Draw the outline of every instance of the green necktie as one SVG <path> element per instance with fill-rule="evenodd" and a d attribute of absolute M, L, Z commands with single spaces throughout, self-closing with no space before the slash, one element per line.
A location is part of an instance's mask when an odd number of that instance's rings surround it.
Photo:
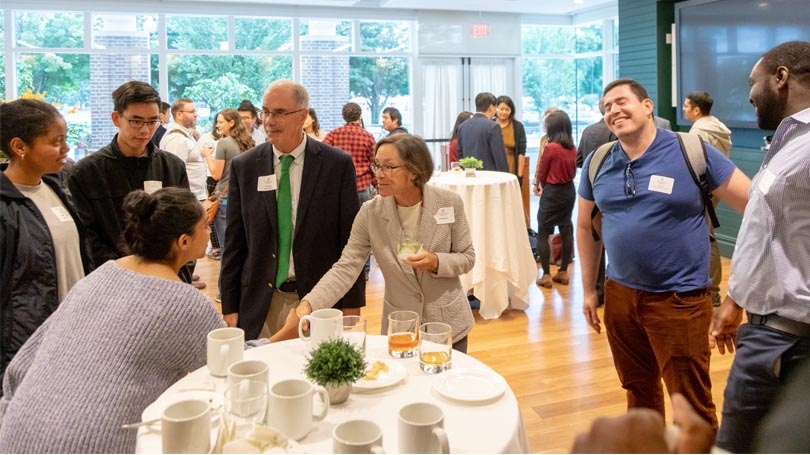
<path fill-rule="evenodd" d="M 284 283 L 288 277 L 289 262 L 291 251 L 292 229 L 292 207 L 289 169 L 294 157 L 288 154 L 285 154 L 280 157 L 281 165 L 281 174 L 278 189 L 277 212 L 277 217 L 279 233 L 278 242 L 278 266 L 276 280 L 277 287 Z"/>

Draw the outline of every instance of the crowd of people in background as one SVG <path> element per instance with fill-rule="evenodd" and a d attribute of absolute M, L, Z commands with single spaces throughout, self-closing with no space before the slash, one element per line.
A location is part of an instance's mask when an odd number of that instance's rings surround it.
<path fill-rule="evenodd" d="M 362 107 L 350 101 L 341 108 L 345 124 L 325 133 L 303 85 L 287 80 L 270 83 L 258 107 L 249 100 L 217 112 L 211 132 L 197 132 L 198 111 L 191 98 L 163 102 L 151 84 L 126 81 L 112 93 L 111 122 L 119 129 L 109 144 L 67 170 L 67 125 L 57 109 L 44 101 L 23 99 L 0 104 L 0 146 L 9 159 L 0 177 L 0 301 L 2 305 L 0 368 L 0 451 L 112 452 L 134 450 L 135 434 L 119 431 L 120 424 L 138 419 L 142 410 L 181 376 L 205 364 L 205 334 L 220 326 L 241 327 L 247 339 L 276 341 L 297 336 L 298 319 L 318 309 L 335 307 L 352 316 L 364 306 L 370 254 L 374 255 L 386 282 L 382 326 L 391 310 L 416 310 L 425 322 L 441 321 L 453 326 L 453 347 L 464 352 L 474 319 L 459 276 L 470 271 L 476 259 L 463 204 L 455 193 L 427 185 L 436 168 L 426 142 L 403 127 L 402 113 L 392 105 L 382 110 L 381 123 L 387 135 L 378 141 L 364 128 Z M 810 140 L 810 42 L 787 42 L 767 52 L 752 68 L 750 97 L 760 128 L 777 131 L 762 167 L 752 181 L 730 160 L 731 131 L 711 114 L 713 99 L 707 92 L 688 93 L 681 108 L 702 142 L 705 163 L 696 177 L 681 134 L 654 113 L 654 103 L 642 83 L 620 78 L 606 85 L 598 106 L 604 117 L 584 130 L 577 148 L 569 116 L 558 108 L 548 108 L 533 181 L 526 182 L 526 132 L 510 96 L 481 92 L 475 98 L 475 112 L 459 112 L 449 138 L 449 161 L 477 157 L 485 170 L 509 173 L 540 197 L 538 212 L 540 287 L 569 284 L 575 238 L 581 266 L 583 315 L 595 332 L 601 332 L 600 305 L 614 364 L 630 409 L 647 408 L 655 412 L 596 422 L 591 432 L 577 439 L 575 451 L 708 450 L 712 444 L 731 451 L 808 449 L 807 445 L 772 445 L 799 424 L 774 413 L 761 427 L 779 394 L 799 373 L 810 354 L 808 233 L 808 144 Z M 720 199 L 743 216 L 726 297 L 719 295 L 719 250 L 704 212 Z M 712 399 L 708 359 L 715 345 L 721 353 L 737 350 L 725 393 L 722 427 Z M 222 314 L 197 290 L 206 287 L 194 273 L 195 261 L 206 256 L 221 261 L 217 298 Z M 664 381 L 683 432 L 672 446 L 663 441 Z M 405 232 L 415 235 L 424 247 L 406 258 L 396 257 L 396 244 Z M 559 270 L 552 277 L 548 237 L 558 228 L 563 242 Z M 799 413 L 787 399 L 776 410 Z M 584 170 L 576 189 L 577 166 Z M 88 396 L 105 396 L 102 405 Z"/>

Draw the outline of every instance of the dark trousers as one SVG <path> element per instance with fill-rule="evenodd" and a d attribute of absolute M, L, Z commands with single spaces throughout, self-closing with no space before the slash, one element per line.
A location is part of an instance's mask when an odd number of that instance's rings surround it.
<path fill-rule="evenodd" d="M 573 231 L 573 224 L 559 226 L 562 243 L 561 260 L 560 271 L 566 271 L 573 255 L 573 246 L 574 242 Z M 550 257 L 551 251 L 548 240 L 549 236 L 555 231 L 552 225 L 550 228 L 542 228 L 538 230 L 538 239 L 537 248 L 544 274 L 550 274 Z"/>
<path fill-rule="evenodd" d="M 371 198 L 371 185 L 362 191 L 358 191 L 358 198 L 361 205 L 370 200 Z M 370 272 L 370 256 L 366 261 L 364 265 L 364 272 L 367 280 Z"/>
<path fill-rule="evenodd" d="M 460 340 L 454 343 L 453 344 L 452 349 L 459 351 L 466 354 L 468 345 L 468 337 L 466 336 Z"/>
<path fill-rule="evenodd" d="M 605 305 L 604 320 L 608 339 L 617 372 L 623 387 L 627 392 L 628 408 L 641 407 L 653 409 L 664 415 L 665 404 L 661 379 L 665 382 L 669 393 L 681 393 L 702 417 L 717 428 L 716 412 L 711 393 L 711 380 L 709 372 L 710 354 L 708 343 L 708 328 L 713 314 L 709 288 L 682 293 L 668 292 L 648 292 L 627 287 L 608 279 L 605 286 Z"/>
<path fill-rule="evenodd" d="M 810 338 L 801 338 L 769 327 L 744 324 L 739 327 L 737 334 L 735 358 L 728 376 L 724 397 L 723 417 L 721 426 L 716 439 L 716 445 L 733 453 L 751 453 L 753 449 L 753 440 L 761 423 L 774 404 L 777 397 L 803 360 L 810 358 Z"/>
<path fill-rule="evenodd" d="M 216 231 L 216 227 L 214 221 L 209 224 L 210 232 L 210 241 L 213 249 L 221 248 L 220 247 Z M 209 196 L 213 193 L 218 181 L 209 176 L 207 179 L 206 183 Z"/>

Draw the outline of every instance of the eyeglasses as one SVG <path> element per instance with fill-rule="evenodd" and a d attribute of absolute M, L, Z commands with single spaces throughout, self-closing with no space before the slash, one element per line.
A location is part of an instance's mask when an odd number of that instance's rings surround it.
<path fill-rule="evenodd" d="M 625 169 L 624 174 L 624 191 L 626 196 L 636 196 L 636 184 L 634 175 L 632 169 L 632 162 L 630 162 Z"/>
<path fill-rule="evenodd" d="M 292 111 L 276 110 L 270 111 L 263 108 L 259 113 L 261 118 L 270 118 L 275 117 L 277 118 L 282 117 L 286 117 L 290 115 L 298 113 L 302 111 L 306 110 L 306 108 L 301 108 L 303 109 L 299 109 Z"/>
<path fill-rule="evenodd" d="M 370 170 L 374 173 L 381 173 L 385 175 L 389 175 L 393 173 L 397 169 L 405 166 L 403 165 L 394 166 L 390 165 L 382 165 L 376 162 L 370 164 Z"/>
<path fill-rule="evenodd" d="M 151 128 L 155 128 L 161 124 L 161 121 L 158 119 L 151 120 L 131 119 L 123 115 L 123 113 L 119 113 L 121 117 L 128 121 L 129 125 L 136 129 L 140 129 L 145 125 Z"/>
<path fill-rule="evenodd" d="M 194 110 L 184 111 L 186 110 L 178 111 L 178 112 L 194 114 L 197 114 L 197 110 L 196 109 Z"/>

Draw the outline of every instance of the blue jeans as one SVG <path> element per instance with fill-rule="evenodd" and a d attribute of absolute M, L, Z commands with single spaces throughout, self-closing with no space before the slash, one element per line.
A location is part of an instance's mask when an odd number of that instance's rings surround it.
<path fill-rule="evenodd" d="M 218 242 L 220 246 L 220 254 L 224 254 L 225 246 L 226 222 L 228 205 L 228 199 L 223 197 L 220 201 L 214 221 Z M 221 298 L 221 273 L 218 282 L 218 287 L 217 298 Z"/>
<path fill-rule="evenodd" d="M 751 453 L 753 449 L 753 440 L 765 416 L 772 408 L 778 395 L 790 379 L 790 374 L 800 366 L 804 360 L 810 358 L 810 339 L 802 338 L 765 326 L 758 326 L 745 323 L 738 328 L 735 357 L 729 374 L 725 390 L 722 422 L 716 440 L 716 445 L 733 453 Z"/>
<path fill-rule="evenodd" d="M 226 221 L 228 205 L 228 198 L 223 198 L 225 199 L 221 199 L 214 221 L 216 232 L 218 242 L 222 252 L 224 249 L 225 243 Z"/>

